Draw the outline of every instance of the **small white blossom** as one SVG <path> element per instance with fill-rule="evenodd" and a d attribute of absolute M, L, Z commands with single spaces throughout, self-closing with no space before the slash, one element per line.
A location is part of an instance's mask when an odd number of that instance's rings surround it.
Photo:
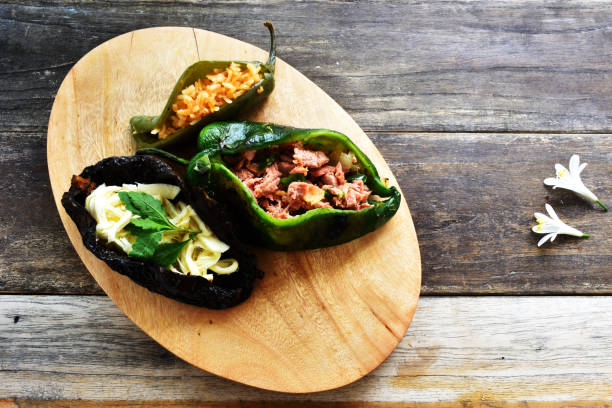
<path fill-rule="evenodd" d="M 590 236 L 574 228 L 569 226 L 560 220 L 553 209 L 548 203 L 545 206 L 550 217 L 539 212 L 533 213 L 539 225 L 532 227 L 532 231 L 539 234 L 547 234 L 537 243 L 538 247 L 540 246 L 550 239 L 552 243 L 558 234 L 563 234 L 587 238 Z"/>
<path fill-rule="evenodd" d="M 579 156 L 575 154 L 571 156 L 569 163 L 569 171 L 562 165 L 558 163 L 555 166 L 556 174 L 556 178 L 546 178 L 543 183 L 553 187 L 553 189 L 560 188 L 570 190 L 584 198 L 598 203 L 606 212 L 608 209 L 583 183 L 580 176 L 587 164 L 585 163 L 580 164 Z"/>

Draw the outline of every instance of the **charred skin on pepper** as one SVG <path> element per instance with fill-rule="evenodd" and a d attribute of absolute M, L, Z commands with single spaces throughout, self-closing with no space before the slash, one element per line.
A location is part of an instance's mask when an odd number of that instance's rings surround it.
<path fill-rule="evenodd" d="M 271 39 L 268 60 L 264 63 L 259 62 L 229 61 L 199 61 L 187 68 L 178 80 L 161 114 L 157 116 L 136 116 L 131 118 L 130 123 L 132 135 L 139 148 L 163 148 L 195 138 L 200 130 L 208 123 L 235 118 L 240 113 L 248 110 L 264 101 L 274 88 L 275 83 L 274 76 L 276 57 L 276 46 L 274 28 L 270 22 L 266 20 L 265 25 L 269 30 Z M 168 125 L 171 117 L 175 114 L 173 107 L 182 91 L 193 84 L 218 70 L 225 70 L 234 64 L 245 70 L 249 64 L 257 69 L 261 76 L 260 80 L 254 84 L 246 91 L 229 103 L 219 106 L 217 110 L 204 116 L 195 123 L 177 130 L 162 140 L 155 135 L 159 130 Z"/>
<path fill-rule="evenodd" d="M 183 180 L 172 167 L 158 158 L 147 155 L 110 157 L 84 169 L 80 175 L 74 177 L 71 189 L 62 196 L 62 204 L 68 214 L 75 223 L 81 235 L 86 248 L 117 272 L 127 276 L 137 283 L 152 291 L 182 302 L 214 309 L 224 309 L 238 304 L 248 298 L 254 286 L 254 280 L 264 275 L 257 267 L 256 261 L 239 238 L 224 206 L 200 191 L 195 195 L 191 195 Z M 105 244 L 96 237 L 96 221 L 85 208 L 85 201 L 92 187 L 100 184 L 120 185 L 136 182 L 145 184 L 158 183 L 176 185 L 182 189 L 177 198 L 190 203 L 218 236 L 231 246 L 226 255 L 239 261 L 239 270 L 229 275 L 217 275 L 213 283 L 200 276 L 178 274 L 155 264 L 130 257 L 119 249 Z"/>

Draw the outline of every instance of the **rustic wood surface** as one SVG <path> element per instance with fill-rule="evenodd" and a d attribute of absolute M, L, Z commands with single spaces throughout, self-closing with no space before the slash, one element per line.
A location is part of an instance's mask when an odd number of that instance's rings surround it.
<path fill-rule="evenodd" d="M 549 190 L 537 181 L 552 175 L 554 162 L 565 162 L 576 151 L 590 164 L 583 176 L 601 198 L 612 197 L 610 148 L 611 134 L 539 134 L 548 131 L 601 133 L 610 130 L 611 90 L 609 29 L 612 13 L 610 2 L 570 2 L 559 5 L 519 2 L 467 3 L 450 2 L 345 4 L 326 2 L 292 7 L 289 13 L 282 3 L 249 5 L 247 23 L 237 10 L 245 6 L 232 2 L 207 5 L 123 2 L 109 8 L 106 3 L 0 4 L 0 38 L 4 38 L 0 77 L 4 90 L 0 107 L 0 170 L 8 176 L 0 179 L 0 187 L 37 207 L 30 219 L 16 215 L 20 202 L 9 199 L 0 209 L 0 221 L 8 232 L 0 240 L 0 293 L 98 294 L 102 292 L 83 267 L 62 232 L 50 195 L 44 152 L 47 120 L 55 92 L 70 67 L 89 50 L 112 36 L 145 26 L 169 24 L 209 27 L 264 47 L 267 40 L 260 23 L 267 15 L 276 20 L 279 33 L 279 53 L 322 87 L 357 119 L 389 162 L 412 209 L 418 235 L 423 237 L 423 293 L 612 293 L 609 225 L 603 213 L 587 211 L 571 194 Z M 560 214 L 593 234 L 588 243 L 570 240 L 540 251 L 531 244 L 538 239 L 527 231 L 534 211 L 541 211 L 547 199 L 560 208 Z M 407 130 L 529 130 L 522 134 L 413 133 Z M 372 75 L 379 65 L 404 72 L 403 76 Z M 387 60 L 380 54 L 398 43 L 411 51 L 393 52 Z M 393 99 L 404 110 L 391 112 L 379 101 Z M 436 126 L 414 125 L 412 114 L 436 122 Z M 577 113 L 579 109 L 589 110 L 589 120 Z M 590 268 L 588 274 L 575 271 L 584 264 Z M 401 123 L 388 122 L 401 112 Z M 478 107 L 505 104 L 489 111 Z M 478 241 L 449 239 L 470 236 Z M 503 87 L 520 87 L 522 94 Z M 477 62 L 483 69 L 468 68 Z M 495 70 L 505 63 L 508 70 Z M 309 22 L 318 28 L 308 31 Z M 393 93 L 380 87 L 394 87 Z M 426 87 L 426 95 L 417 90 Z"/>
<path fill-rule="evenodd" d="M 458 131 L 612 131 L 612 74 L 610 67 L 610 36 L 612 10 L 609 1 L 534 1 L 524 0 L 484 1 L 327 1 L 305 2 L 280 1 L 222 2 L 101 1 L 65 1 L 46 2 L 30 1 L 0 3 L 0 37 L 6 53 L 0 60 L 5 82 L 0 113 L 1 129 L 43 130 L 52 104 L 52 96 L 70 67 L 87 52 L 104 41 L 131 30 L 154 26 L 188 26 L 214 31 L 266 48 L 267 40 L 259 25 L 268 18 L 278 27 L 280 56 L 311 78 L 343 106 L 365 130 Z"/>
<path fill-rule="evenodd" d="M 1 307 L 0 316 L 17 329 L 29 311 L 42 322 L 17 336 L 0 324 L 0 376 L 10 379 L 0 384 L 0 406 L 111 407 L 254 407 L 281 406 L 296 397 L 267 393 L 218 379 L 181 362 L 147 338 L 104 298 L 95 295 L 103 293 L 78 259 L 64 233 L 51 196 L 45 153 L 47 119 L 60 82 L 75 62 L 94 47 L 121 33 L 152 26 L 188 26 L 216 31 L 265 48 L 268 40 L 261 32 L 260 22 L 270 17 L 279 31 L 279 54 L 339 102 L 364 129 L 390 165 L 409 204 L 420 241 L 423 264 L 423 294 L 449 296 L 423 298 L 407 337 L 380 369 L 351 386 L 327 393 L 302 396 L 302 406 L 339 406 L 388 407 L 391 401 L 409 401 L 398 406 L 467 407 L 608 407 L 612 398 L 608 337 L 612 324 L 609 319 L 612 297 L 452 297 L 461 294 L 612 294 L 611 215 L 589 207 L 567 192 L 553 191 L 540 184 L 558 162 L 564 163 L 576 152 L 589 164 L 582 178 L 606 203 L 612 202 L 612 63 L 612 1 L 381 1 L 253 2 L 69 1 L 49 1 L 0 2 L 0 188 L 5 193 L 0 200 L 0 300 L 6 304 L 19 300 L 22 308 Z M 533 211 L 541 211 L 545 202 L 553 204 L 563 219 L 593 235 L 587 240 L 563 239 L 538 251 L 537 238 L 528 231 Z M 83 322 L 82 313 L 97 313 L 96 301 L 107 305 L 92 324 Z M 80 311 L 49 307 L 48 303 L 74 303 Z M 23 316 L 13 324 L 16 309 Z M 19 364 L 30 362 L 25 374 Z M 414 371 L 397 370 L 410 364 Z M 428 364 L 436 375 L 427 376 Z"/>
<path fill-rule="evenodd" d="M 612 294 L 612 217 L 575 197 L 572 193 L 551 189 L 543 185 L 542 179 L 553 175 L 555 161 L 566 163 L 572 153 L 579 153 L 588 165 L 583 174 L 584 181 L 603 199 L 612 202 L 612 159 L 612 135 L 566 134 L 407 133 L 369 133 L 395 175 L 409 205 L 420 241 L 423 273 L 422 294 L 560 294 L 581 293 Z M 62 228 L 50 191 L 44 151 L 45 135 L 37 133 L 0 133 L 0 171 L 7 176 L 0 179 L 0 189 L 31 203 L 38 209 L 27 218 L 19 215 L 23 203 L 9 199 L 0 209 L 0 221 L 5 227 L 5 235 L 0 242 L 0 291 L 5 293 L 94 294 L 103 293 L 79 260 Z M 558 237 L 559 242 L 542 248 L 536 246 L 539 237 L 529 231 L 534 221 L 532 212 L 543 211 L 545 202 L 551 203 L 565 221 L 592 235 L 588 240 Z"/>
<path fill-rule="evenodd" d="M 1 296 L 0 301 L 0 362 L 0 394 L 12 398 L 73 400 L 188 400 L 236 402 L 247 401 L 285 402 L 290 401 L 321 402 L 393 401 L 438 402 L 438 407 L 453 406 L 471 407 L 480 402 L 516 404 L 526 401 L 593 401 L 610 399 L 612 379 L 612 361 L 609 331 L 612 326 L 611 297 L 436 297 L 422 298 L 409 331 L 393 354 L 374 372 L 351 385 L 327 392 L 299 395 L 268 392 L 237 384 L 199 370 L 175 357 L 144 334 L 105 297 L 45 296 Z"/>

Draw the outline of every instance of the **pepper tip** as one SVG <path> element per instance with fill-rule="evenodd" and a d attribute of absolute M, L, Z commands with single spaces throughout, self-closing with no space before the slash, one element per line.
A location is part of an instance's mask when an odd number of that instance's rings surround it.
<path fill-rule="evenodd" d="M 274 26 L 270 20 L 265 20 L 264 24 L 268 29 L 270 33 L 270 48 L 268 60 L 265 65 L 267 65 L 270 70 L 274 73 L 275 64 L 276 50 L 276 46 Z"/>

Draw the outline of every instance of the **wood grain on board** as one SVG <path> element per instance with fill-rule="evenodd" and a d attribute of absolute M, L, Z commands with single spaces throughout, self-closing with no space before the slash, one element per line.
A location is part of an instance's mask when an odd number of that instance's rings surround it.
<path fill-rule="evenodd" d="M 175 357 L 143 333 L 106 298 L 97 296 L 6 296 L 0 296 L 0 393 L 7 398 L 42 400 L 132 400 L 134 405 L 117 403 L 118 407 L 132 407 L 144 400 L 165 400 L 169 407 L 209 406 L 179 402 L 186 400 L 216 402 L 239 407 L 239 401 L 247 401 L 245 407 L 278 406 L 289 401 L 311 403 L 316 407 L 326 402 L 343 402 L 366 407 L 377 401 L 393 402 L 410 401 L 407 407 L 421 407 L 420 403 L 431 402 L 425 407 L 477 407 L 481 403 L 488 407 L 602 407 L 610 405 L 612 376 L 611 342 L 609 332 L 612 322 L 612 297 L 557 296 L 553 297 L 437 297 L 421 298 L 413 323 L 397 348 L 381 366 L 359 381 L 336 390 L 314 394 L 294 395 L 264 391 L 238 384 L 201 371 Z M 249 405 L 250 400 L 271 405 Z M 51 401 L 40 405 L 55 407 Z M 582 405 L 572 401 L 586 401 Z"/>
<path fill-rule="evenodd" d="M 302 72 L 325 90 L 367 130 L 452 131 L 507 131 L 592 132 L 612 131 L 612 72 L 610 66 L 612 8 L 609 1 L 540 1 L 519 0 L 458 2 L 452 1 L 320 1 L 314 2 L 272 1 L 175 2 L 149 1 L 72 1 L 42 2 L 30 1 L 0 3 L 0 80 L 2 84 L 0 111 L 0 130 L 44 130 L 55 94 L 63 77 L 78 59 L 103 41 L 132 30 L 155 26 L 187 26 L 215 31 L 265 48 L 268 40 L 261 24 L 266 19 L 273 20 L 278 30 L 279 56 Z"/>
<path fill-rule="evenodd" d="M 552 176 L 555 162 L 567 163 L 571 154 L 578 153 L 588 165 L 582 174 L 584 182 L 605 202 L 612 203 L 612 159 L 612 135 L 559 134 L 490 134 L 378 133 L 368 134 L 388 163 L 409 205 L 421 246 L 423 274 L 422 294 L 512 294 L 557 293 L 612 294 L 612 217 L 578 199 L 571 193 L 548 188 L 542 184 L 542 179 Z M 78 258 L 63 230 L 51 194 L 44 151 L 45 135 L 38 133 L 0 133 L 0 174 L 0 189 L 21 200 L 9 200 L 0 207 L 0 223 L 5 229 L 5 235 L 0 236 L 0 293 L 92 294 L 103 293 Z M 539 237 L 528 230 L 533 222 L 533 212 L 542 211 L 546 202 L 550 202 L 566 222 L 592 235 L 588 240 L 559 237 L 557 241 L 542 248 L 536 246 Z M 37 210 L 23 218 L 23 202 L 31 203 Z"/>
<path fill-rule="evenodd" d="M 256 286 L 250 298 L 238 306 L 224 310 L 211 310 L 184 304 L 153 293 L 118 274 L 84 248 L 81 236 L 59 202 L 72 175 L 80 173 L 83 168 L 109 156 L 134 154 L 135 146 L 125 125 L 133 115 L 158 113 L 164 106 L 170 90 L 183 70 L 205 54 L 214 60 L 266 60 L 267 53 L 248 44 L 215 33 L 187 28 L 166 27 L 140 30 L 120 36 L 101 45 L 82 58 L 66 76 L 55 99 L 47 137 L 47 156 L 52 190 L 62 221 L 80 258 L 106 293 L 140 328 L 173 353 L 198 367 L 223 377 L 262 388 L 287 392 L 314 392 L 338 387 L 353 382 L 378 366 L 392 351 L 401 339 L 411 321 L 419 294 L 421 273 L 418 243 L 407 204 L 403 200 L 396 215 L 379 230 L 340 246 L 311 251 L 280 252 L 256 250 L 259 266 L 267 275 Z M 347 113 L 319 88 L 280 59 L 276 65 L 275 81 L 286 85 L 276 89 L 261 107 L 244 118 L 303 127 L 332 127 L 348 135 L 395 186 L 396 181 L 374 145 Z"/>

